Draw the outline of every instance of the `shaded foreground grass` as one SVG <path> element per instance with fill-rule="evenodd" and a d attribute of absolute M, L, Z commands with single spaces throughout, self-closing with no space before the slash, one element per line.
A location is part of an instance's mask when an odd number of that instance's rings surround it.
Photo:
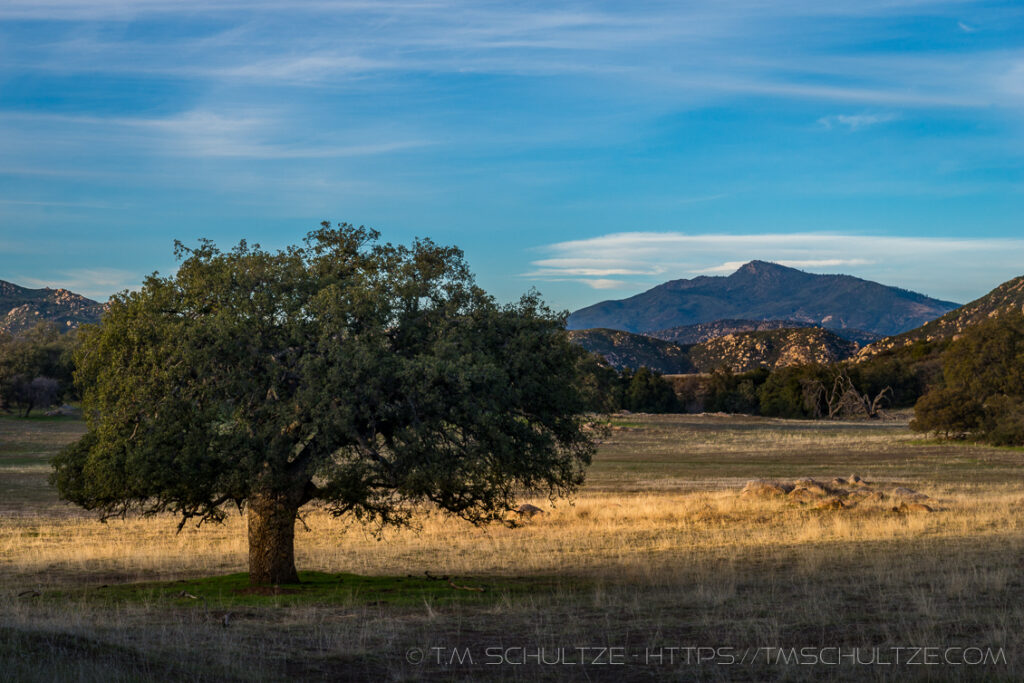
<path fill-rule="evenodd" d="M 300 583 L 252 587 L 247 573 L 158 582 L 124 582 L 78 588 L 66 587 L 24 591 L 21 596 L 47 603 L 60 604 L 71 602 L 101 606 L 114 606 L 144 603 L 169 607 L 200 605 L 204 608 L 227 609 L 245 607 L 285 607 L 341 605 L 351 607 L 372 605 L 419 606 L 426 604 L 441 606 L 460 603 L 487 604 L 519 595 L 538 595 L 554 584 L 552 580 L 536 577 L 499 578 L 486 582 L 446 576 L 434 576 L 427 572 L 419 576 L 366 576 L 343 573 L 309 572 L 299 572 Z"/>
<path fill-rule="evenodd" d="M 0 523 L 0 669 L 14 680 L 455 680 L 838 679 L 1019 680 L 1024 677 L 1024 501 L 1019 452 L 916 442 L 903 425 L 798 423 L 742 418 L 635 415 L 600 449 L 588 487 L 571 506 L 563 503 L 521 529 L 477 529 L 425 511 L 419 532 L 390 532 L 382 542 L 313 508 L 304 515 L 311 531 L 297 533 L 297 553 L 304 584 L 266 595 L 246 593 L 244 520 L 233 515 L 226 525 L 174 533 L 170 518 L 136 519 L 100 524 L 36 493 Z M 825 479 L 859 473 L 881 491 L 904 485 L 928 494 L 934 514 L 893 514 L 889 500 L 824 511 L 787 499 L 742 498 L 738 489 L 747 478 L 816 476 Z M 971 665 L 908 663 L 914 648 L 950 648 L 994 648 L 997 661 Z M 842 663 L 786 664 L 771 660 L 773 648 L 841 648 L 875 664 Z M 450 575 L 458 586 L 487 588 L 482 594 L 425 577 Z M 67 437 L 67 423 L 54 423 L 53 444 Z M 892 663 L 895 647 L 908 648 L 900 665 Z M 38 467 L 22 475 L 45 476 L 44 458 Z M 25 426 L 0 420 L 0 430 Z"/>

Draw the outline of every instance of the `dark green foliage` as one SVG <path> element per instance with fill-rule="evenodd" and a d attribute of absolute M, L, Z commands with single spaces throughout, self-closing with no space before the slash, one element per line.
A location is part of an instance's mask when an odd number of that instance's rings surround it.
<path fill-rule="evenodd" d="M 921 397 L 915 407 L 915 418 L 910 426 L 917 431 L 932 432 L 946 436 L 967 436 L 999 445 L 1024 445 L 1024 316 L 1017 314 L 1005 314 L 968 328 L 960 338 L 952 343 L 942 357 L 942 383 Z"/>
<path fill-rule="evenodd" d="M 815 418 L 821 415 L 816 399 L 809 397 L 807 389 L 809 384 L 816 382 L 829 382 L 828 366 L 810 365 L 782 367 L 771 373 L 758 390 L 758 396 L 761 414 L 766 416 L 788 418 Z"/>
<path fill-rule="evenodd" d="M 24 416 L 28 416 L 34 408 L 47 408 L 59 399 L 74 399 L 72 376 L 73 363 L 72 353 L 76 343 L 75 332 L 64 334 L 54 323 L 42 322 L 18 335 L 0 333 L 0 408 L 15 408 Z"/>
<path fill-rule="evenodd" d="M 949 438 L 963 436 L 976 431 L 979 427 L 983 413 L 983 402 L 960 391 L 942 386 L 934 388 L 919 399 L 915 406 L 915 417 L 910 424 L 912 430 L 923 432 L 933 432 Z"/>
<path fill-rule="evenodd" d="M 682 408 L 672 384 L 660 374 L 646 367 L 642 367 L 636 371 L 626 367 L 620 372 L 606 363 L 603 358 L 595 354 L 587 354 L 580 366 L 579 382 L 580 392 L 588 409 L 593 412 L 605 413 L 623 410 L 638 412 L 659 413 L 680 412 Z"/>
<path fill-rule="evenodd" d="M 870 357 L 858 363 L 848 365 L 847 369 L 856 384 L 872 395 L 888 386 L 892 391 L 891 403 L 893 407 L 911 407 L 928 389 L 942 383 L 942 354 L 949 345 L 949 340 L 924 341 L 918 340 L 906 346 L 891 349 Z"/>
<path fill-rule="evenodd" d="M 663 413 L 678 412 L 680 408 L 678 400 L 672 386 L 660 375 L 645 367 L 641 367 L 635 374 L 628 370 L 623 372 L 623 381 L 627 382 L 623 400 L 623 407 L 628 410 L 636 412 Z"/>
<path fill-rule="evenodd" d="M 880 356 L 859 364 L 849 364 L 846 369 L 854 384 L 865 393 L 874 396 L 888 387 L 892 391 L 891 402 L 892 407 L 911 407 L 924 392 L 927 384 L 935 371 L 934 366 L 925 367 L 922 363 L 916 363 L 900 357 L 892 356 Z"/>
<path fill-rule="evenodd" d="M 242 243 L 228 253 L 203 240 L 195 250 L 177 245 L 182 264 L 174 277 L 149 276 L 140 291 L 115 295 L 100 326 L 83 327 L 76 362 L 89 430 L 86 437 L 54 459 L 54 480 L 63 498 L 107 515 L 172 511 L 186 520 L 221 520 L 226 502 L 250 507 L 250 568 L 263 537 L 290 546 L 287 521 L 303 503 L 319 500 L 332 512 L 383 525 L 406 523 L 415 505 L 426 501 L 476 524 L 504 518 L 523 490 L 562 495 L 579 486 L 595 445 L 585 429 L 577 373 L 582 352 L 566 338 L 563 320 L 531 293 L 513 305 L 500 305 L 474 284 L 460 250 L 421 240 L 409 247 L 378 244 L 375 230 L 325 223 L 300 246 L 273 253 Z M 295 577 L 286 560 L 272 580 Z M 254 533 L 253 515 L 270 521 Z"/>
<path fill-rule="evenodd" d="M 760 409 L 759 389 L 772 374 L 767 368 L 761 368 L 734 375 L 728 368 L 719 368 L 712 372 L 705 388 L 704 411 L 713 412 L 759 414 Z"/>
<path fill-rule="evenodd" d="M 580 360 L 578 378 L 578 388 L 588 411 L 596 413 L 607 413 L 621 410 L 624 404 L 625 384 L 621 374 L 614 368 L 608 365 L 600 355 L 586 352 Z"/>

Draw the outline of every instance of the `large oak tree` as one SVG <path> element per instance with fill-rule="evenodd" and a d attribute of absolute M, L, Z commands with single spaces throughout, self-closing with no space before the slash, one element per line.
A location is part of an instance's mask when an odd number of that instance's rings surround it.
<path fill-rule="evenodd" d="M 177 512 L 181 523 L 223 520 L 232 503 L 247 511 L 250 579 L 254 584 L 295 582 L 294 529 L 300 506 L 316 501 L 333 513 L 381 525 L 406 523 L 417 505 L 427 502 L 475 524 L 506 519 L 522 491 L 564 496 L 580 485 L 594 447 L 575 380 L 581 352 L 563 334 L 564 320 L 531 293 L 513 305 L 501 305 L 475 285 L 459 250 L 420 240 L 407 247 L 379 243 L 376 230 L 324 223 L 300 245 L 274 252 L 242 243 L 226 253 L 207 240 L 192 248 L 176 245 L 181 267 L 173 277 L 150 276 L 139 291 L 115 295 L 100 325 L 83 328 L 75 363 L 89 432 L 55 459 L 53 480 L 63 498 L 105 516 Z"/>

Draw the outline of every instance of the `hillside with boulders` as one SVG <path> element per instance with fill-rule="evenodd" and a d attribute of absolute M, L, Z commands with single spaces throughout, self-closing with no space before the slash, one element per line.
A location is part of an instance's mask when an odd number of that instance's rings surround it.
<path fill-rule="evenodd" d="M 624 331 L 603 329 L 569 331 L 569 336 L 572 341 L 592 353 L 599 355 L 611 366 L 620 370 L 625 368 L 636 369 L 644 367 L 662 374 L 686 374 L 698 371 L 691 361 L 689 355 L 689 347 L 684 347 L 674 343 Z"/>
<path fill-rule="evenodd" d="M 985 295 L 971 302 L 953 310 L 908 332 L 884 338 L 865 347 L 858 354 L 858 359 L 866 359 L 889 352 L 897 352 L 906 347 L 924 344 L 940 344 L 954 340 L 967 328 L 1003 314 L 1024 312 L 1024 275 L 1003 283 Z"/>
<path fill-rule="evenodd" d="M 743 372 L 762 367 L 770 369 L 797 365 L 834 363 L 851 357 L 859 350 L 858 345 L 828 330 L 813 328 L 784 329 L 727 334 L 693 346 L 690 350 L 690 360 L 702 371 L 710 371 L 719 367 L 726 367 L 733 372 Z"/>
<path fill-rule="evenodd" d="M 41 322 L 50 322 L 65 330 L 75 329 L 83 323 L 98 323 L 105 308 L 102 304 L 65 289 L 29 289 L 0 279 L 0 332 L 18 334 L 35 326 Z"/>
<path fill-rule="evenodd" d="M 727 334 L 698 344 L 681 345 L 639 334 L 605 329 L 569 331 L 570 338 L 585 349 L 603 357 L 609 365 L 618 369 L 646 367 L 663 374 L 685 374 L 697 372 L 709 372 L 723 366 L 733 372 L 743 372 L 762 367 L 773 369 L 792 365 L 832 363 L 853 356 L 859 348 L 856 344 L 822 328 L 796 328 Z"/>
<path fill-rule="evenodd" d="M 708 322 L 674 327 L 648 333 L 649 336 L 683 345 L 701 343 L 730 334 L 746 332 L 759 332 L 773 330 L 801 328 L 814 328 L 819 326 L 812 323 L 790 320 L 758 320 L 725 319 Z M 849 328 L 831 331 L 839 336 L 863 346 L 881 339 L 880 335 Z"/>

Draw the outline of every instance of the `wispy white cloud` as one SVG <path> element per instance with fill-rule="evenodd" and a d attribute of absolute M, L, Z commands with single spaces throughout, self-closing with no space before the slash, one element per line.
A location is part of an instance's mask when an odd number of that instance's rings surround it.
<path fill-rule="evenodd" d="M 76 128 L 89 139 L 95 140 L 97 135 L 104 136 L 123 145 L 168 155 L 206 158 L 303 159 L 356 157 L 400 152 L 433 144 L 427 140 L 409 138 L 388 140 L 379 132 L 366 129 L 346 132 L 342 141 L 338 135 L 322 134 L 311 136 L 307 130 L 290 125 L 287 112 L 267 111 L 244 115 L 227 115 L 214 111 L 197 109 L 166 117 L 140 117 L 50 114 L 42 114 L 14 111 L 0 112 L 0 130 L 18 124 L 18 137 L 23 143 L 38 135 L 37 145 L 45 147 L 51 125 L 59 125 L 66 133 Z"/>
<path fill-rule="evenodd" d="M 536 280 L 573 280 L 594 289 L 594 273 L 629 275 L 616 281 L 616 288 L 639 290 L 670 279 L 705 274 L 729 274 L 750 260 L 763 260 L 819 272 L 843 272 L 939 296 L 965 300 L 983 293 L 1003 280 L 1020 275 L 1024 261 L 1024 239 L 913 237 L 815 232 L 760 234 L 692 234 L 680 232 L 620 232 L 592 238 L 554 243 L 540 248 L 548 257 L 533 262 L 537 269 L 521 276 Z"/>
<path fill-rule="evenodd" d="M 115 268 L 81 268 L 58 271 L 46 277 L 19 275 L 12 278 L 20 285 L 41 288 L 46 287 L 54 289 L 61 288 L 104 302 L 112 293 L 140 287 L 145 275 L 137 271 Z"/>
<path fill-rule="evenodd" d="M 891 113 L 886 113 L 882 114 L 841 114 L 822 117 L 817 122 L 829 130 L 835 127 L 846 127 L 849 131 L 854 131 L 879 124 L 889 122 L 897 119 L 899 115 Z"/>
<path fill-rule="evenodd" d="M 608 78 L 655 96 L 690 100 L 734 94 L 759 95 L 880 105 L 957 107 L 1005 104 L 1006 98 L 993 81 L 1008 58 L 1005 52 L 930 52 L 925 59 L 911 51 L 860 53 L 821 48 L 825 39 L 807 28 L 816 23 L 868 18 L 881 21 L 911 10 L 946 16 L 957 8 L 942 2 L 761 2 L 637 4 L 625 11 L 608 3 L 588 2 L 571 8 L 542 2 L 486 3 L 458 0 L 429 3 L 381 2 L 173 2 L 165 0 L 79 2 L 74 0 L 38 2 L 15 0 L 0 5 L 0 17 L 62 22 L 158 20 L 162 22 L 220 15 L 229 27 L 213 35 L 166 32 L 143 41 L 78 31 L 9 53 L 7 66 L 75 73 L 80 71 L 139 72 L 236 84 L 239 79 L 262 83 L 336 87 L 364 76 L 399 79 L 408 74 L 530 74 Z M 960 31 L 976 30 L 959 20 Z"/>
<path fill-rule="evenodd" d="M 525 275 L 542 277 L 548 275 L 600 277 L 614 275 L 657 275 L 664 271 L 659 266 L 646 267 L 641 264 L 632 264 L 626 263 L 619 259 L 581 258 L 555 258 L 538 260 L 531 263 L 539 269 Z"/>
<path fill-rule="evenodd" d="M 630 287 L 630 283 L 621 280 L 609 279 L 584 279 L 580 281 L 597 290 L 603 290 L 626 289 Z"/>
<path fill-rule="evenodd" d="M 975 27 L 971 26 L 961 21 L 960 20 L 957 24 L 961 31 L 968 33 L 974 33 L 979 30 Z"/>
<path fill-rule="evenodd" d="M 832 268 L 842 266 L 859 266 L 872 264 L 870 260 L 857 258 L 852 259 L 834 258 L 826 258 L 822 259 L 787 259 L 775 261 L 781 265 L 800 269 L 809 268 L 818 269 L 827 267 Z M 748 261 L 729 261 L 722 264 L 692 271 L 697 273 L 732 274 Z"/>

